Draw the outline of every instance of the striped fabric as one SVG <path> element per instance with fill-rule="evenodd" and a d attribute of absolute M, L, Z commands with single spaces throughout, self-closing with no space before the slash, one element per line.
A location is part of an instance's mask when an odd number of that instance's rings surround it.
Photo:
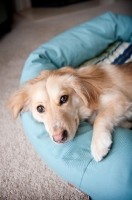
<path fill-rule="evenodd" d="M 131 43 L 123 42 L 115 42 L 109 46 L 103 53 L 96 57 L 92 59 L 87 61 L 81 65 L 81 67 L 83 66 L 97 64 L 118 64 L 120 65 L 124 63 L 131 62 L 132 62 L 132 45 Z"/>

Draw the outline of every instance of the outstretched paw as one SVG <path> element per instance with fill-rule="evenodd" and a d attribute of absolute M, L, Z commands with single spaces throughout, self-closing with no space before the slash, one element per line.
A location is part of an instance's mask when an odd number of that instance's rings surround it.
<path fill-rule="evenodd" d="M 112 142 L 111 138 L 108 138 L 107 136 L 107 140 L 104 136 L 104 138 L 93 139 L 92 142 L 91 147 L 91 151 L 92 155 L 96 162 L 98 162 L 102 160 L 108 153 L 111 147 L 112 143 Z"/>

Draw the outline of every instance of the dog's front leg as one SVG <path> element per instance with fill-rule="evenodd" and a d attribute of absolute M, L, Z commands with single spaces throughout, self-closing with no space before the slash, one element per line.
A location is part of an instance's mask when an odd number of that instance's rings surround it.
<path fill-rule="evenodd" d="M 92 155 L 97 162 L 101 161 L 107 154 L 109 151 L 112 144 L 112 138 L 111 133 L 114 127 L 115 126 L 116 126 L 122 121 L 126 118 L 129 118 L 132 113 L 132 104 L 126 97 L 122 96 L 118 96 L 111 101 L 106 103 L 108 104 L 102 109 L 101 110 L 96 117 L 95 120 L 93 128 L 93 136 L 91 146 L 91 151 Z"/>

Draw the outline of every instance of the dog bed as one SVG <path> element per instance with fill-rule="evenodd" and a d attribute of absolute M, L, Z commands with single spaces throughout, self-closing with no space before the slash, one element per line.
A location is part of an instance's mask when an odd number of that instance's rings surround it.
<path fill-rule="evenodd" d="M 30 112 L 24 112 L 21 116 L 23 126 L 28 137 L 35 149 L 47 165 L 63 179 L 77 188 L 90 196 L 92 200 L 125 200 L 123 199 L 132 200 L 132 131 L 118 127 L 115 128 L 112 135 L 113 139 L 113 145 L 109 154 L 101 161 L 97 163 L 93 159 L 90 152 L 90 147 L 92 135 L 92 126 L 85 122 L 81 123 L 74 139 L 70 142 L 58 145 L 53 142 L 46 131 L 44 125 L 34 120 Z M 30 54 L 25 64 L 20 81 L 21 84 L 28 80 L 37 76 L 42 70 L 51 69 L 57 69 L 67 65 L 74 67 L 79 67 L 83 63 L 98 56 L 101 53 L 113 43 L 117 41 L 117 43 L 126 42 L 132 44 L 132 17 L 130 16 L 118 15 L 108 12 L 92 20 L 77 26 L 61 34 L 42 45 L 40 47 Z M 131 47 L 129 51 L 132 51 Z"/>

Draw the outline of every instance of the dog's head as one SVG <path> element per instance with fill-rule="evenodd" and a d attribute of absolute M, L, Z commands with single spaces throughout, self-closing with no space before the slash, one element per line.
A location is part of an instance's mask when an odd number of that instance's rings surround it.
<path fill-rule="evenodd" d="M 13 94 L 10 98 L 8 103 L 8 107 L 13 111 L 14 118 L 16 118 L 20 112 L 24 112 L 28 110 L 32 112 L 33 117 L 38 121 L 44 123 L 47 131 L 50 135 L 50 136 L 55 142 L 60 143 L 70 140 L 74 137 L 78 127 L 79 121 L 83 119 L 88 118 L 92 111 L 98 108 L 98 104 L 100 92 L 100 90 L 94 82 L 90 78 L 86 78 L 81 72 L 69 67 L 65 67 L 58 70 L 53 71 L 47 70 L 43 71 L 38 77 L 27 82 L 22 85 L 20 89 Z"/>

